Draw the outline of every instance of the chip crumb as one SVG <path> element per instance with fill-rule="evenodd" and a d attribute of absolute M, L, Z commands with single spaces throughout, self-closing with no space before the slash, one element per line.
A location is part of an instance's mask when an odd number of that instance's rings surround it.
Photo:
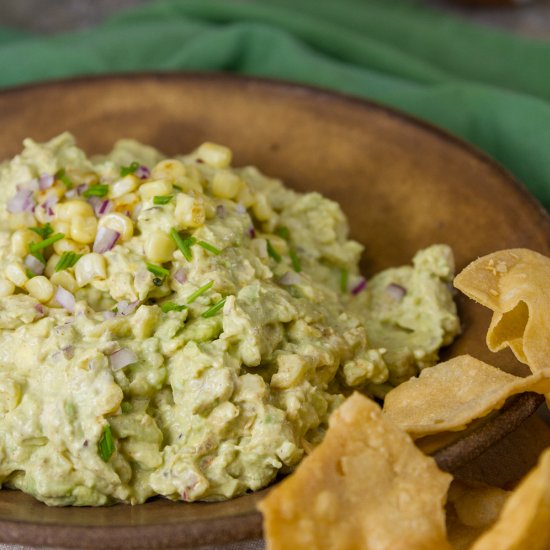
<path fill-rule="evenodd" d="M 494 260 L 491 258 L 484 267 L 484 269 L 490 272 L 491 272 L 492 275 L 496 276 L 497 272 L 495 266 Z"/>
<path fill-rule="evenodd" d="M 506 263 L 503 261 L 499 261 L 496 265 L 496 271 L 500 273 L 505 273 L 508 271 L 508 267 Z"/>

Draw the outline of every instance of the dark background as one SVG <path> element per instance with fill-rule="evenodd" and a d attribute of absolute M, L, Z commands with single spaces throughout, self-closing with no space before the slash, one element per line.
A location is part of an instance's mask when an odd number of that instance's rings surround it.
<path fill-rule="evenodd" d="M 1 0 L 0 25 L 10 26 L 41 33 L 54 33 L 58 31 L 67 31 L 92 26 L 100 22 L 111 14 L 123 9 L 145 4 L 152 0 Z M 460 17 L 488 26 L 506 29 L 525 36 L 550 39 L 550 0 L 516 0 L 516 6 L 494 7 L 473 7 L 449 0 L 422 0 L 425 4 L 442 11 L 456 14 Z"/>

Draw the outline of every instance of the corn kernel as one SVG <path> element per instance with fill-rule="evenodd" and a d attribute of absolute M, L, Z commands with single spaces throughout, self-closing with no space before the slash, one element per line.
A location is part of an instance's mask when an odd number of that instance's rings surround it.
<path fill-rule="evenodd" d="M 106 227 L 118 232 L 120 235 L 120 241 L 126 241 L 133 237 L 134 225 L 131 219 L 124 214 L 116 212 L 117 213 L 109 213 L 99 219 L 99 227 Z"/>
<path fill-rule="evenodd" d="M 78 216 L 87 217 L 91 217 L 95 215 L 92 206 L 88 203 L 82 200 L 71 200 L 59 203 L 54 206 L 54 210 L 56 217 L 58 220 L 70 222 L 74 218 Z"/>
<path fill-rule="evenodd" d="M 50 280 L 55 286 L 60 286 L 72 293 L 76 292 L 78 288 L 77 283 L 74 277 L 66 270 L 61 270 L 63 271 L 55 272 L 50 276 Z"/>
<path fill-rule="evenodd" d="M 251 207 L 255 202 L 256 198 L 254 192 L 249 189 L 248 185 L 244 185 L 240 191 L 237 196 L 237 202 L 241 204 L 246 208 Z"/>
<path fill-rule="evenodd" d="M 34 232 L 27 229 L 19 229 L 14 232 L 11 237 L 11 252 L 16 256 L 23 258 L 28 254 L 29 246 L 32 243 L 36 243 L 42 240 L 40 236 Z"/>
<path fill-rule="evenodd" d="M 155 196 L 170 195 L 173 191 L 173 187 L 171 182 L 165 179 L 161 179 L 146 183 L 141 186 L 138 191 L 142 201 L 151 200 Z"/>
<path fill-rule="evenodd" d="M 61 257 L 57 254 L 55 253 L 51 255 L 47 261 L 44 271 L 44 273 L 46 276 L 51 278 L 52 276 L 55 272 L 55 268 L 60 258 Z"/>
<path fill-rule="evenodd" d="M 265 195 L 259 192 L 256 196 L 256 200 L 252 207 L 253 213 L 256 218 L 260 221 L 266 221 L 273 215 L 273 211 Z"/>
<path fill-rule="evenodd" d="M 71 225 L 70 221 L 62 221 L 55 219 L 51 222 L 51 223 L 53 230 L 54 228 L 54 233 L 61 233 L 67 236 L 70 235 Z"/>
<path fill-rule="evenodd" d="M 94 253 L 93 252 L 83 256 L 75 265 L 75 275 L 78 286 L 81 287 L 96 279 L 104 279 L 107 277 L 106 262 L 105 258 L 102 254 Z"/>
<path fill-rule="evenodd" d="M 67 190 L 66 186 L 62 182 L 56 181 L 50 188 L 44 191 L 39 194 L 40 202 L 45 202 L 48 198 L 56 196 L 59 200 L 64 196 Z"/>
<path fill-rule="evenodd" d="M 215 217 L 216 217 L 216 205 L 213 201 L 213 200 L 206 196 L 203 202 L 205 211 L 205 218 L 207 219 L 211 219 Z"/>
<path fill-rule="evenodd" d="M 175 181 L 186 176 L 187 172 L 186 166 L 180 161 L 173 159 L 166 159 L 161 161 L 151 170 L 151 179 L 165 179 Z"/>
<path fill-rule="evenodd" d="M 172 238 L 167 234 L 161 231 L 154 231 L 146 237 L 144 249 L 145 253 L 148 260 L 155 263 L 162 263 L 170 261 L 172 259 L 172 255 L 176 248 L 176 246 Z"/>
<path fill-rule="evenodd" d="M 181 190 L 185 192 L 193 191 L 196 193 L 203 193 L 203 188 L 200 181 L 202 177 L 196 167 L 191 165 L 187 166 L 178 160 L 172 159 L 167 159 L 158 163 L 152 170 L 152 177 L 168 181 L 177 186 Z"/>
<path fill-rule="evenodd" d="M 181 191 L 188 193 L 192 192 L 196 194 L 202 194 L 204 190 L 203 186 L 206 182 L 206 181 L 195 166 L 189 166 L 189 175 L 186 177 L 178 180 L 177 184 Z"/>
<path fill-rule="evenodd" d="M 204 224 L 205 220 L 205 215 L 204 200 L 200 197 L 194 197 L 185 193 L 178 193 L 176 201 L 175 216 L 180 229 L 192 227 L 198 227 Z"/>
<path fill-rule="evenodd" d="M 75 184 L 80 185 L 80 184 L 93 185 L 99 183 L 99 175 L 95 172 L 83 169 L 72 168 L 68 170 L 67 175 L 71 181 Z"/>
<path fill-rule="evenodd" d="M 17 287 L 23 288 L 28 279 L 24 268 L 22 264 L 14 263 L 10 263 L 5 269 L 5 275 L 7 279 L 13 283 Z"/>
<path fill-rule="evenodd" d="M 54 288 L 52 284 L 48 278 L 44 276 L 40 275 L 28 280 L 25 285 L 25 288 L 29 294 L 41 302 L 44 303 L 48 302 L 54 295 Z"/>
<path fill-rule="evenodd" d="M 209 142 L 204 142 L 197 150 L 197 157 L 210 166 L 217 168 L 226 168 L 231 164 L 232 158 L 232 153 L 230 149 L 224 146 Z"/>
<path fill-rule="evenodd" d="M 10 230 L 24 229 L 35 225 L 36 222 L 33 213 L 27 212 L 19 212 L 8 215 L 8 225 Z"/>
<path fill-rule="evenodd" d="M 93 216 L 87 217 L 77 216 L 72 220 L 70 228 L 70 236 L 75 242 L 86 244 L 93 243 L 95 239 L 97 231 L 98 223 L 97 219 Z"/>
<path fill-rule="evenodd" d="M 134 208 L 141 201 L 136 193 L 129 193 L 122 196 L 115 201 L 114 211 L 119 212 L 126 214 L 126 212 L 133 212 Z"/>
<path fill-rule="evenodd" d="M 78 254 L 84 254 L 89 253 L 90 249 L 88 245 L 80 243 L 68 238 L 64 238 L 53 243 L 53 248 L 56 254 L 60 256 L 65 252 L 74 252 Z"/>
<path fill-rule="evenodd" d="M 9 296 L 13 294 L 15 290 L 15 285 L 10 280 L 6 279 L 0 279 L 0 297 L 5 297 Z"/>
<path fill-rule="evenodd" d="M 41 204 L 36 207 L 34 211 L 34 215 L 36 219 L 39 223 L 44 224 L 50 221 L 52 217 L 48 212 L 46 208 L 44 208 Z"/>
<path fill-rule="evenodd" d="M 132 193 L 134 191 L 139 187 L 140 181 L 138 177 L 133 174 L 129 174 L 124 177 L 111 185 L 110 190 L 110 198 L 118 198 L 128 193 Z"/>
<path fill-rule="evenodd" d="M 219 172 L 215 174 L 212 183 L 212 194 L 218 198 L 232 199 L 236 197 L 240 191 L 243 185 L 242 180 L 237 175 L 230 172 Z"/>

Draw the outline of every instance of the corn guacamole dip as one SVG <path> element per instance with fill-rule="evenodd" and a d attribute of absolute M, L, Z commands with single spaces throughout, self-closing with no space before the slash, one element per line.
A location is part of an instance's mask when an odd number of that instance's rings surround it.
<path fill-rule="evenodd" d="M 290 472 L 324 435 L 330 413 L 355 389 L 380 398 L 392 387 L 436 363 L 439 347 L 449 344 L 460 329 L 449 286 L 453 276 L 453 255 L 446 245 L 435 245 L 418 252 L 409 266 L 390 269 L 366 281 L 357 270 L 362 246 L 348 238 L 347 222 L 338 204 L 316 193 L 298 194 L 252 167 L 232 168 L 230 149 L 207 142 L 190 154 L 169 160 L 153 148 L 128 140 L 118 141 L 110 155 L 89 159 L 67 132 L 42 145 L 27 138 L 22 153 L 0 167 L 0 486 L 19 489 L 50 505 L 101 505 L 117 502 L 140 503 L 155 495 L 186 501 L 227 499 L 268 485 L 278 473 Z"/>

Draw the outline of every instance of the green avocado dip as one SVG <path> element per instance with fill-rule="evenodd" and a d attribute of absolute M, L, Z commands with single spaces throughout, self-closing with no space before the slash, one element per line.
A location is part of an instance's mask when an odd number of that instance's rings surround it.
<path fill-rule="evenodd" d="M 366 281 L 357 270 L 363 246 L 347 238 L 347 222 L 338 204 L 316 193 L 298 194 L 252 167 L 232 168 L 229 148 L 207 142 L 186 156 L 168 159 L 150 147 L 128 140 L 118 141 L 110 155 L 89 159 L 67 132 L 42 145 L 26 139 L 22 153 L 0 167 L 0 486 L 19 489 L 50 505 L 102 505 L 115 502 L 140 503 L 155 495 L 186 501 L 227 499 L 267 486 L 278 473 L 290 472 L 323 437 L 330 413 L 355 389 L 380 398 L 391 388 L 437 362 L 439 348 L 450 343 L 460 328 L 449 286 L 453 273 L 452 251 L 443 244 L 418 251 L 409 266 L 387 270 Z"/>

